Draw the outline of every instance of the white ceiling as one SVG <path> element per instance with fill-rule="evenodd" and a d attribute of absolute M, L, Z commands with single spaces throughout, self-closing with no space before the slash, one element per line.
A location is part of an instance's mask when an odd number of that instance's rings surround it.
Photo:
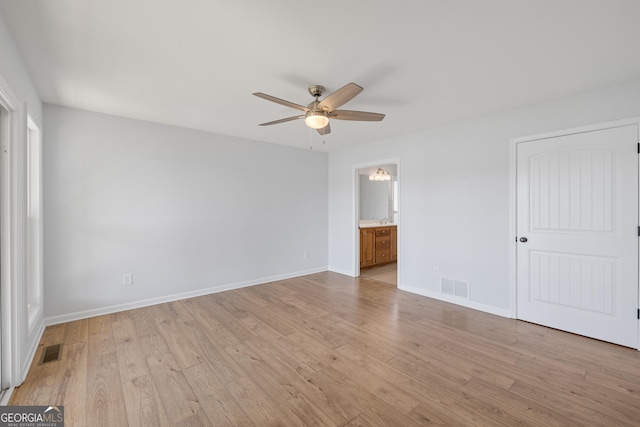
<path fill-rule="evenodd" d="M 328 151 L 400 135 L 522 106 L 630 81 L 640 77 L 640 0 L 326 0 L 316 3 L 291 0 L 28 0 L 0 0 L 0 11 L 7 22 L 37 88 L 44 102 L 276 143 Z M 379 123 L 332 121 L 332 133 L 323 139 L 299 120 L 262 128 L 258 123 L 297 115 L 298 111 L 254 97 L 256 90 L 306 106 L 312 99 L 306 90 L 309 84 L 324 84 L 328 93 L 350 82 L 359 83 L 365 90 L 342 108 L 386 113 L 386 119 Z"/>

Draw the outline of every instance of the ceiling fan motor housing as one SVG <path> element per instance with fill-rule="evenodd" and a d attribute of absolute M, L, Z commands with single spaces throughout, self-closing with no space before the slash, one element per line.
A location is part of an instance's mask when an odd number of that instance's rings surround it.
<path fill-rule="evenodd" d="M 309 93 L 313 96 L 317 98 L 316 99 L 322 95 L 326 89 L 323 86 L 319 85 L 310 85 L 308 89 Z"/>

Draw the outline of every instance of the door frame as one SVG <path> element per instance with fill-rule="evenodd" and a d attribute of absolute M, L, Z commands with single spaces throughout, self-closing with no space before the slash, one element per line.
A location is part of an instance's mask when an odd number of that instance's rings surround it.
<path fill-rule="evenodd" d="M 365 168 L 369 168 L 382 165 L 393 164 L 397 165 L 397 193 L 393 196 L 397 198 L 398 207 L 397 224 L 399 230 L 400 226 L 402 213 L 401 202 L 401 171 L 400 158 L 396 157 L 356 164 L 352 165 L 352 225 L 352 230 L 355 230 L 352 235 L 354 248 L 352 260 L 353 266 L 353 277 L 360 277 L 360 252 L 359 217 L 360 185 L 359 170 Z M 401 247 L 400 243 L 401 237 L 398 231 L 397 242 L 398 257 L 397 268 L 397 287 L 400 288 L 401 268 L 400 257 Z"/>
<path fill-rule="evenodd" d="M 510 139 L 509 154 L 509 273 L 509 309 L 510 317 L 518 320 L 517 305 L 517 241 L 517 150 L 518 144 L 531 141 L 594 131 L 624 126 L 635 125 L 640 126 L 640 117 L 632 117 L 624 119 L 571 128 L 514 138 Z M 640 320 L 638 320 L 638 345 L 637 349 L 640 350 Z M 637 305 L 640 309 L 640 283 L 637 283 L 639 288 Z M 640 171 L 640 153 L 638 159 Z M 640 184 L 640 173 L 637 178 Z M 638 218 L 638 223 L 640 226 L 640 218 Z"/>
<path fill-rule="evenodd" d="M 0 234 L 2 235 L 0 251 L 0 262 L 2 266 L 0 277 L 0 348 L 1 368 L 0 404 L 6 404 L 17 381 L 21 382 L 20 373 L 20 355 L 19 351 L 20 323 L 17 315 L 18 305 L 18 265 L 17 216 L 16 212 L 17 176 L 17 142 L 19 138 L 19 117 L 20 113 L 16 97 L 13 93 L 4 79 L 0 75 L 0 118 L 2 125 L 0 140 L 0 160 L 2 164 L 0 180 Z"/>

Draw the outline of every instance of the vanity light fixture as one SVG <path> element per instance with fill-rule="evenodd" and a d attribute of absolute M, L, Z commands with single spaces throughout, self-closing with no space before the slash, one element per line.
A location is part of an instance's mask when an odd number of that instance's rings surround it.
<path fill-rule="evenodd" d="M 369 180 L 372 181 L 389 181 L 391 180 L 391 176 L 389 172 L 380 168 L 378 168 L 375 174 L 369 176 Z"/>

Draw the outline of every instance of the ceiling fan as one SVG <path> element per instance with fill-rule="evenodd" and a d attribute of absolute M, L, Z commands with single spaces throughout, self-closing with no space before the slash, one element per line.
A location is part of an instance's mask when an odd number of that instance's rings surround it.
<path fill-rule="evenodd" d="M 329 119 L 361 121 L 381 121 L 385 116 L 384 114 L 349 110 L 339 110 L 337 109 L 362 92 L 363 88 L 355 83 L 350 83 L 332 93 L 320 101 L 319 97 L 324 93 L 325 89 L 322 85 L 315 85 L 309 86 L 308 91 L 316 99 L 306 106 L 300 105 L 259 92 L 253 93 L 255 96 L 289 107 L 305 112 L 305 114 L 277 120 L 260 124 L 260 126 L 267 126 L 304 118 L 306 125 L 316 130 L 321 135 L 329 134 L 331 130 Z"/>

